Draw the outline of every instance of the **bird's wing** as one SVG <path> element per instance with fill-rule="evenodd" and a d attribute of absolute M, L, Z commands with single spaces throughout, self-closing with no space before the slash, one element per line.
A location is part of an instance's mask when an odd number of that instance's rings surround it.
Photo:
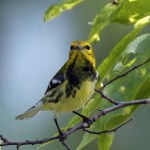
<path fill-rule="evenodd" d="M 49 83 L 49 84 L 45 92 L 45 95 L 50 91 L 54 89 L 60 85 L 64 82 L 66 78 L 66 75 L 67 65 L 68 67 L 67 63 L 68 62 L 66 62 L 63 67 L 59 70 L 51 80 Z"/>

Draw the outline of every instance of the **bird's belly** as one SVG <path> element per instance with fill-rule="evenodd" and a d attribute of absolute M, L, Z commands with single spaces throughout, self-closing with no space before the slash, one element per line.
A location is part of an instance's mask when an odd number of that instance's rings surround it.
<path fill-rule="evenodd" d="M 57 112 L 70 112 L 74 110 L 78 109 L 85 105 L 86 103 L 93 94 L 94 93 L 95 83 L 90 81 L 85 81 L 81 84 L 80 89 L 77 89 L 75 95 L 71 95 L 68 97 L 67 98 L 66 94 L 63 94 L 59 101 L 55 103 L 47 103 L 46 106 L 47 109 L 53 110 Z M 62 92 L 64 93 L 67 91 Z"/>

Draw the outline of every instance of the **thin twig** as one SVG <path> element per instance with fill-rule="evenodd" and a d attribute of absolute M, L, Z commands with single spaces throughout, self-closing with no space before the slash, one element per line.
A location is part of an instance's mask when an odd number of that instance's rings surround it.
<path fill-rule="evenodd" d="M 97 91 L 101 96 L 102 97 L 109 101 L 109 102 L 114 104 L 117 105 L 120 103 L 118 102 L 117 102 L 112 99 L 108 97 L 103 93 L 101 89 L 95 89 L 95 91 Z"/>
<path fill-rule="evenodd" d="M 58 137 L 60 136 L 57 136 L 53 137 L 40 140 L 35 140 L 31 141 L 27 140 L 22 142 L 14 142 L 8 141 L 5 137 L 4 139 L 3 135 L 0 135 L 0 137 L 3 142 L 4 143 L 0 144 L 0 146 L 4 146 L 13 145 L 17 146 L 20 145 L 18 146 L 27 145 L 33 145 L 46 143 L 50 141 L 52 141 L 60 138 Z"/>
<path fill-rule="evenodd" d="M 119 75 L 106 83 L 101 87 L 101 91 L 103 89 L 108 85 L 116 80 L 125 76 L 134 70 L 145 64 L 150 61 L 150 58 L 149 58 L 144 62 L 142 63 L 131 68 L 131 69 L 124 73 L 120 75 Z"/>
<path fill-rule="evenodd" d="M 17 150 L 19 150 L 20 146 L 19 143 L 16 147 Z"/>
<path fill-rule="evenodd" d="M 64 142 L 66 141 L 61 141 L 61 143 L 65 146 L 67 150 L 71 150 L 71 149 L 67 143 Z"/>
<path fill-rule="evenodd" d="M 127 124 L 133 120 L 133 117 L 129 119 L 129 120 L 122 124 L 111 130 L 106 130 L 99 132 L 91 131 L 87 129 L 85 129 L 83 130 L 91 134 L 95 134 L 99 135 L 105 133 L 116 132 L 118 129 Z"/>
<path fill-rule="evenodd" d="M 5 138 L 2 136 L 4 135 L 0 135 L 1 140 L 5 143 L 6 143 L 10 142 Z"/>

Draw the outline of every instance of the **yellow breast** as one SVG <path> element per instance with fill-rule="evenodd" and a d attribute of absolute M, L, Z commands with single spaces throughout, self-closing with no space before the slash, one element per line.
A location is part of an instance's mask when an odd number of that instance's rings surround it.
<path fill-rule="evenodd" d="M 45 103 L 45 109 L 48 110 L 53 110 L 57 112 L 70 112 L 74 110 L 78 109 L 85 105 L 86 103 L 92 95 L 93 95 L 95 86 L 95 82 L 94 82 L 87 80 L 85 81 L 84 81 L 80 87 L 80 89 L 77 89 L 76 93 L 73 97 L 73 95 L 70 95 L 70 96 L 66 98 L 66 94 L 63 94 L 59 101 L 56 103 Z M 61 88 L 61 89 L 65 89 L 61 92 L 64 93 L 65 93 L 66 87 L 68 81 L 65 81 L 67 82 L 63 84 Z"/>

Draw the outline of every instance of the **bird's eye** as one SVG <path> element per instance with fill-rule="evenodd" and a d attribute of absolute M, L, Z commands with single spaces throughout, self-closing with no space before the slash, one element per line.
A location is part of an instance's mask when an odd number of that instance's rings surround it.
<path fill-rule="evenodd" d="M 70 50 L 73 50 L 74 46 L 72 45 L 71 44 Z"/>
<path fill-rule="evenodd" d="M 88 50 L 90 50 L 91 49 L 89 45 L 87 45 L 84 47 Z"/>

